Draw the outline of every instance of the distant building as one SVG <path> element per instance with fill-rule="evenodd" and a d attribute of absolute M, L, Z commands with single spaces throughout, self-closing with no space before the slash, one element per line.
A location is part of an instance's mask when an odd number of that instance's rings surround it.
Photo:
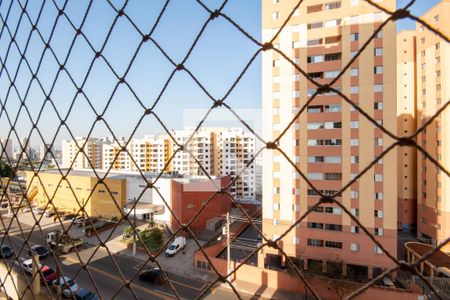
<path fill-rule="evenodd" d="M 27 184 L 30 194 L 37 190 L 34 202 L 40 207 L 45 207 L 49 201 L 48 195 L 54 196 L 53 203 L 58 210 L 77 213 L 82 205 L 86 204 L 86 213 L 90 216 L 114 217 L 121 218 L 121 212 L 128 213 L 130 218 L 136 217 L 138 219 L 147 220 L 169 225 L 175 229 L 180 226 L 176 219 L 185 225 L 215 193 L 230 183 L 230 177 L 218 179 L 214 177 L 212 181 L 205 177 L 190 177 L 184 178 L 167 174 L 162 175 L 154 184 L 152 188 L 147 188 L 146 181 L 153 182 L 159 174 L 155 173 L 145 173 L 146 180 L 137 172 L 121 172 L 111 171 L 103 183 L 96 185 L 98 180 L 92 171 L 71 171 L 67 179 L 57 188 L 62 176 L 57 170 L 46 170 L 39 173 L 39 180 L 33 177 L 33 172 L 26 172 Z M 190 226 L 196 229 L 204 229 L 208 220 L 225 215 L 231 208 L 231 200 L 227 195 L 217 194 Z M 99 176 L 104 176 L 104 172 L 98 172 Z M 137 202 L 133 210 L 133 204 Z"/>
<path fill-rule="evenodd" d="M 84 169 L 91 169 L 93 168 L 98 169 L 102 169 L 102 146 L 103 144 L 101 140 L 96 138 L 91 138 L 87 139 L 82 137 L 76 137 L 76 140 L 62 140 L 62 168 Z"/>
<path fill-rule="evenodd" d="M 39 159 L 42 160 L 51 161 L 53 158 L 52 154 L 53 150 L 53 146 L 52 148 L 51 145 L 46 143 L 44 143 L 40 146 L 39 157 L 40 155 Z"/>
<path fill-rule="evenodd" d="M 13 144 L 12 139 L 0 139 L 0 158 L 3 159 L 7 160 L 7 157 L 9 160 L 13 160 Z"/>
<path fill-rule="evenodd" d="M 112 139 L 88 139 L 78 138 L 74 141 L 63 141 L 62 151 L 63 155 L 63 167 L 68 168 L 76 158 L 72 168 L 81 170 L 92 169 L 89 159 L 95 169 L 103 170 L 157 172 L 171 172 L 189 176 L 199 176 L 206 175 L 224 177 L 230 175 L 233 181 L 238 174 L 239 177 L 230 188 L 230 193 L 237 198 L 246 199 L 255 199 L 255 190 L 256 180 L 254 164 L 251 160 L 255 152 L 255 139 L 253 134 L 247 133 L 239 128 L 202 127 L 195 135 L 191 137 L 194 128 L 188 128 L 184 130 L 178 130 L 171 132 L 173 139 L 168 135 L 162 135 L 156 136 L 148 135 L 143 138 L 132 138 L 124 150 L 122 146 L 126 144 L 126 140 L 113 141 Z M 189 140 L 184 151 L 177 151 L 179 145 L 183 145 Z M 76 156 L 79 147 L 84 147 L 86 155 L 81 153 Z"/>

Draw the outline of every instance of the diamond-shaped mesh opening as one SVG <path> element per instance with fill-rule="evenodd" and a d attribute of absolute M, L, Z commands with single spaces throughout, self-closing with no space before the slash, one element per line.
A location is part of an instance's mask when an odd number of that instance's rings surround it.
<path fill-rule="evenodd" d="M 59 226 L 57 240 L 73 235 L 81 227 L 89 236 L 82 247 L 77 247 L 75 239 L 68 242 L 73 251 L 70 255 L 62 255 L 60 247 L 49 251 L 41 263 L 53 266 L 59 275 L 69 276 L 80 285 L 93 291 L 105 299 L 122 299 L 155 297 L 200 298 L 215 290 L 216 284 L 223 283 L 239 298 L 243 298 L 231 278 L 262 249 L 276 250 L 291 268 L 292 274 L 300 279 L 307 293 L 320 298 L 308 275 L 284 250 L 281 241 L 307 219 L 308 215 L 320 206 L 333 205 L 339 208 L 396 266 L 381 273 L 349 293 L 346 298 L 355 298 L 387 275 L 400 270 L 413 274 L 438 298 L 445 297 L 417 270 L 421 263 L 441 249 L 450 237 L 411 264 L 400 260 L 389 252 L 340 199 L 341 195 L 361 186 L 359 180 L 373 174 L 378 162 L 397 147 L 414 147 L 443 176 L 450 176 L 447 166 L 443 166 L 437 152 L 429 154 L 423 144 L 418 141 L 420 134 L 436 123 L 450 102 L 447 98 L 443 100 L 439 109 L 425 119 L 415 132 L 400 136 L 381 124 L 373 111 L 365 109 L 364 100 L 342 92 L 342 77 L 365 58 L 367 49 L 382 29 L 401 19 L 410 19 L 437 35 L 446 45 L 450 40 L 445 34 L 408 11 L 415 1 L 393 12 L 369 0 L 364 0 L 389 16 L 367 40 L 360 41 L 360 48 L 342 67 L 338 75 L 326 83 L 307 75 L 290 53 L 284 53 L 275 45 L 298 8 L 309 1 L 293 2 L 280 27 L 273 31 L 272 39 L 263 44 L 260 37 L 249 33 L 254 24 L 233 13 L 237 6 L 248 4 L 218 0 L 215 6 L 199 1 L 169 1 L 137 3 L 125 1 L 96 1 L 81 2 L 67 1 L 8 1 L 0 3 L 0 107 L 1 138 L 20 140 L 18 155 L 15 159 L 2 139 L 1 160 L 14 171 L 1 174 L 3 188 L 1 202 L 18 208 L 0 216 L 3 232 L 2 245 L 11 245 L 14 258 L 4 261 L 5 272 L 0 279 L 2 288 L 8 294 L 36 298 L 33 280 L 38 275 L 21 266 L 31 247 L 38 244 L 51 248 L 46 238 L 50 227 Z M 361 164 L 353 177 L 342 181 L 342 185 L 331 193 L 314 184 L 303 167 L 279 145 L 289 138 L 290 131 L 304 115 L 308 106 L 320 102 L 320 96 L 330 92 L 341 98 L 342 104 L 359 114 L 357 121 L 373 127 L 385 142 L 374 158 L 365 164 Z M 269 151 L 275 153 L 290 164 L 298 177 L 317 198 L 276 240 L 264 235 L 259 224 L 229 190 L 254 163 L 257 155 Z M 283 120 L 279 135 L 264 141 L 234 108 L 242 106 L 241 93 L 248 97 L 251 91 L 239 89 L 252 73 L 257 72 L 263 51 L 272 51 L 273 55 L 291 66 L 308 86 L 308 100 L 300 105 L 291 119 Z M 217 185 L 190 145 L 196 133 L 201 131 L 211 112 L 219 107 L 228 110 L 245 129 L 255 134 L 258 143 L 256 154 L 237 170 L 232 181 L 224 186 Z M 229 198 L 241 214 L 241 221 L 247 223 L 263 238 L 233 270 L 220 271 L 209 256 L 194 227 L 211 206 L 215 206 L 222 198 Z M 193 167 L 210 180 L 216 189 L 183 224 L 159 188 L 164 173 L 178 153 L 188 156 Z M 178 275 L 166 271 L 161 261 L 165 248 L 181 233 L 188 234 L 204 256 L 215 278 L 187 292 Z M 137 224 L 131 214 L 152 189 L 160 198 L 177 228 L 167 233 L 158 250 L 150 249 L 137 231 Z M 149 127 L 158 127 L 174 149 L 162 169 L 151 177 L 147 176 L 148 168 L 130 146 Z M 191 103 L 191 107 L 208 108 L 188 138 L 182 141 L 174 139 L 169 122 L 172 107 L 184 101 Z M 117 199 L 117 192 L 110 179 L 122 168 L 135 170 L 144 187 L 126 213 Z M 35 160 L 30 141 L 48 144 L 49 149 L 56 148 L 62 137 L 77 144 L 72 153 L 73 158 L 69 168 L 62 168 L 55 151 L 46 152 L 54 162 L 51 166 Z M 122 235 L 124 226 L 129 226 L 136 242 L 141 244 L 140 260 L 127 259 L 116 253 L 109 242 Z M 76 218 L 89 213 L 113 215 L 115 221 L 107 224 L 111 230 L 102 232 L 91 217 L 81 224 L 68 218 L 57 208 L 61 206 L 60 194 L 78 205 L 70 213 Z M 84 142 L 106 131 L 111 149 L 108 166 L 100 170 L 95 161 L 101 154 Z M 160 288 L 149 288 L 140 284 L 136 278 L 149 266 L 158 267 L 169 280 Z M 93 188 L 82 192 L 72 178 L 80 161 L 93 175 Z M 217 62 L 201 55 L 213 43 L 218 49 L 217 54 L 235 52 L 235 60 Z M 94 207 L 99 192 L 111 204 L 110 212 L 97 212 Z M 29 170 L 26 186 L 6 179 L 21 170 Z M 51 169 L 60 178 L 51 183 L 40 178 L 45 167 Z M 31 199 L 35 189 L 43 190 L 43 198 L 38 200 L 42 210 L 33 209 Z M 41 288 L 49 295 L 61 296 L 45 281 Z M 228 36 L 217 36 L 215 28 L 226 25 Z M 178 89 L 184 90 L 186 99 L 176 99 Z M 27 209 L 29 215 L 24 223 L 21 209 Z M 127 166 L 120 166 L 121 157 L 128 157 Z M 13 273 L 21 274 L 21 282 L 13 278 Z M 18 193 L 7 192 L 14 186 Z M 76 139 L 80 132 L 84 139 Z M 240 248 L 249 248 L 241 243 Z"/>

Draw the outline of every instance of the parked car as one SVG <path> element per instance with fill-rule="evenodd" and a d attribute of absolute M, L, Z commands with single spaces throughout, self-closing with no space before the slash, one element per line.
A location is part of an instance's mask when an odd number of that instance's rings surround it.
<path fill-rule="evenodd" d="M 68 298 L 73 296 L 79 288 L 77 284 L 71 279 L 70 278 L 65 276 L 61 276 L 53 281 L 52 284 L 54 290 L 56 290 L 59 285 L 61 292 L 64 297 Z"/>
<path fill-rule="evenodd" d="M 153 267 L 145 270 L 139 274 L 139 279 L 143 281 L 145 281 L 156 284 L 160 284 L 166 281 L 167 280 L 167 276 L 166 275 L 163 271 L 158 268 L 153 268 Z"/>
<path fill-rule="evenodd" d="M 33 213 L 36 215 L 42 215 L 43 213 L 43 209 L 39 208 L 35 207 L 37 208 L 32 208 Z"/>
<path fill-rule="evenodd" d="M 39 255 L 39 258 L 40 260 L 46 258 L 49 254 L 49 252 L 47 248 L 41 245 L 34 245 L 36 246 L 32 246 L 28 253 L 30 257 L 35 253 Z"/>
<path fill-rule="evenodd" d="M 76 292 L 75 297 L 78 300 L 98 300 L 99 298 L 96 294 L 84 288 L 81 288 Z"/>
<path fill-rule="evenodd" d="M 46 283 L 45 282 L 49 285 L 57 278 L 57 275 L 55 271 L 49 267 L 47 266 L 43 266 L 41 269 L 42 275 L 40 279 L 42 283 Z"/>
<path fill-rule="evenodd" d="M 5 245 L 2 245 L 0 251 L 0 257 L 3 258 L 8 258 L 12 256 L 13 255 L 13 251 L 12 250 L 9 246 Z"/>
<path fill-rule="evenodd" d="M 49 210 L 45 211 L 44 215 L 48 218 L 53 216 L 57 213 L 54 212 L 56 211 Z"/>
<path fill-rule="evenodd" d="M 176 255 L 178 252 L 185 248 L 186 244 L 186 238 L 184 237 L 176 237 L 175 239 L 170 246 L 166 249 L 165 254 L 168 257 Z"/>
<path fill-rule="evenodd" d="M 8 201 L 2 201 L 0 205 L 1 205 L 1 208 L 7 208 L 9 205 Z"/>
<path fill-rule="evenodd" d="M 76 218 L 78 216 L 75 214 L 70 214 L 72 213 L 68 214 L 67 214 L 62 217 L 63 220 L 72 220 Z"/>
<path fill-rule="evenodd" d="M 92 218 L 91 217 L 90 222 L 88 217 L 78 217 L 74 222 L 75 225 L 78 225 L 78 227 L 82 227 L 84 225 L 90 225 L 92 221 L 92 223 L 96 223 L 98 220 L 96 218 Z"/>
<path fill-rule="evenodd" d="M 21 261 L 20 265 L 21 267 L 26 273 L 31 275 L 32 273 L 32 259 L 27 259 L 21 258 L 20 261 Z M 42 268 L 42 266 L 39 262 L 38 264 L 38 268 Z"/>

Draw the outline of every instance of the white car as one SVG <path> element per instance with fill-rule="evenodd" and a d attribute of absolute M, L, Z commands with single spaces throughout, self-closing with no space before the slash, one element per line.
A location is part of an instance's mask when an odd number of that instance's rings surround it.
<path fill-rule="evenodd" d="M 26 260 L 22 258 L 21 261 L 20 265 L 21 267 L 26 273 L 31 275 L 32 273 L 32 259 L 26 259 Z M 42 266 L 39 262 L 38 264 L 38 268 L 41 269 L 42 267 Z"/>
<path fill-rule="evenodd" d="M 63 276 L 56 279 L 52 282 L 53 289 L 56 290 L 59 285 L 61 288 L 62 295 L 67 298 L 72 297 L 76 292 L 79 288 L 78 286 L 73 280 L 66 276 Z"/>
<path fill-rule="evenodd" d="M 184 237 L 176 237 L 172 244 L 166 249 L 165 254 L 168 257 L 176 255 L 177 253 L 186 247 L 186 238 Z"/>

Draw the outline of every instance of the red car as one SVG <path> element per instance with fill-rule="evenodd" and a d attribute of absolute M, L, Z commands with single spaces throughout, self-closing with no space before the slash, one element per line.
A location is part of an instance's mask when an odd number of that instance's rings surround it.
<path fill-rule="evenodd" d="M 43 276 L 41 276 L 41 282 L 44 283 L 44 281 L 49 285 L 56 279 L 57 275 L 55 271 L 49 267 L 47 266 L 43 266 L 41 270 Z"/>

